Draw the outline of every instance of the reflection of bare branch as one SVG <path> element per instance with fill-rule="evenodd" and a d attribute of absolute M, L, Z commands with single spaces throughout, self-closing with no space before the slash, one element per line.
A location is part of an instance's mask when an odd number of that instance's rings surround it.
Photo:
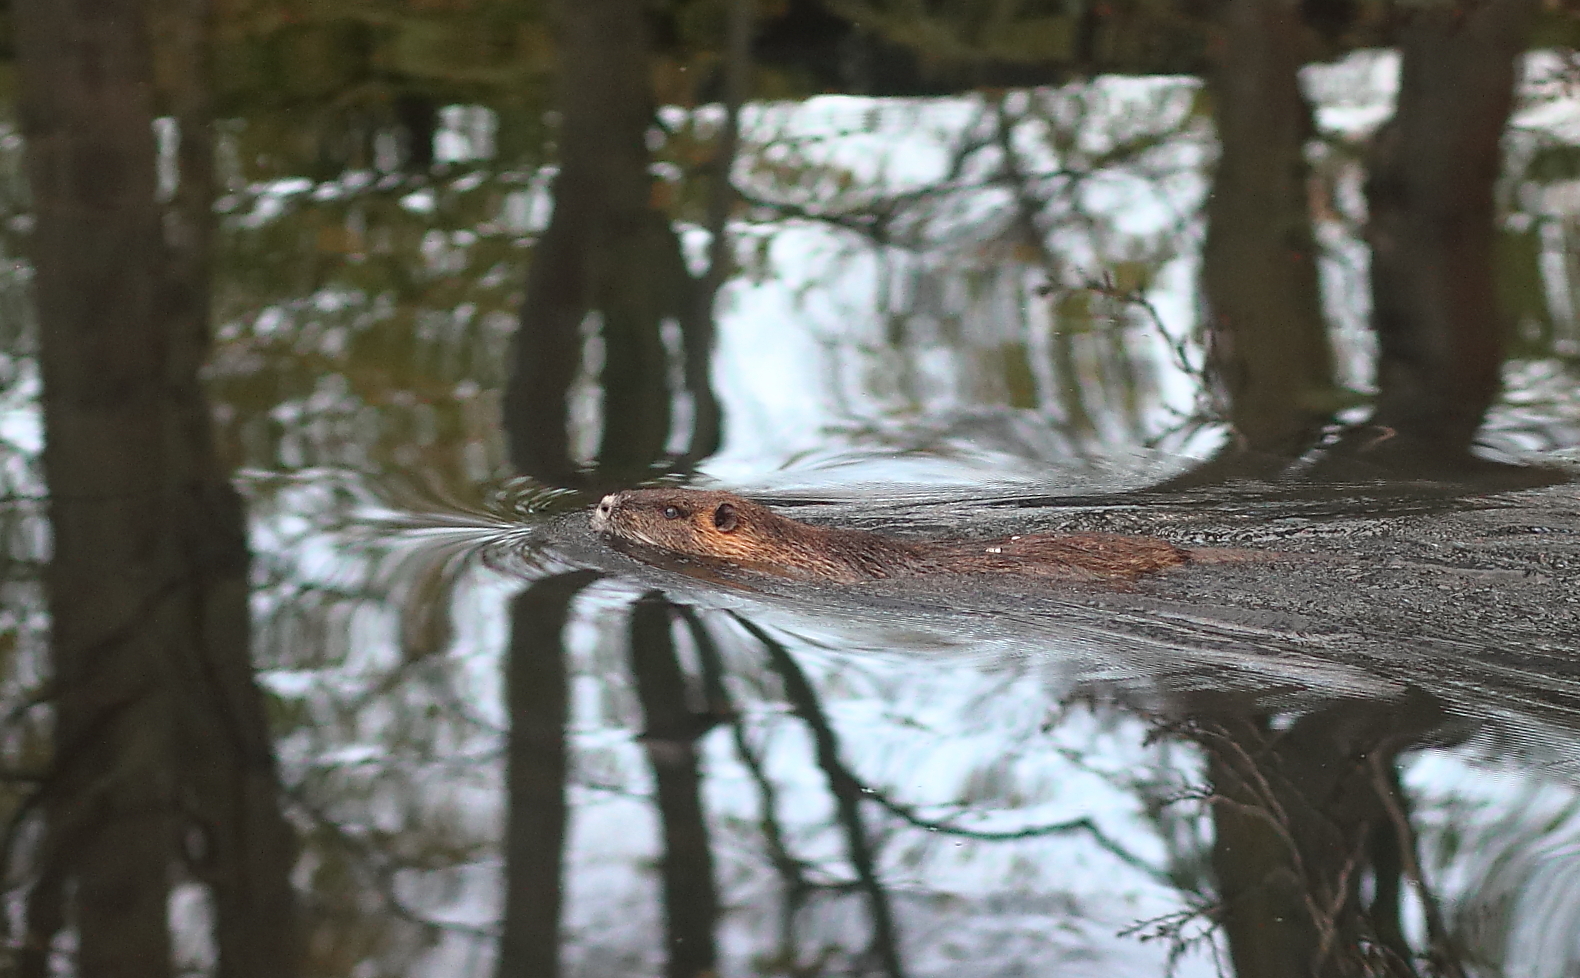
<path fill-rule="evenodd" d="M 1144 440 L 1148 447 L 1154 447 L 1179 434 L 1186 441 L 1203 427 L 1221 420 L 1224 412 L 1221 407 L 1212 402 L 1212 385 L 1207 382 L 1205 367 L 1191 364 L 1186 337 L 1176 337 L 1169 332 L 1155 306 L 1142 289 L 1120 290 L 1110 272 L 1105 270 L 1100 276 L 1087 276 L 1079 288 L 1124 305 L 1137 307 L 1144 312 L 1154 332 L 1169 350 L 1175 367 L 1185 376 L 1194 380 L 1197 394 L 1194 410 L 1187 414 L 1168 408 L 1176 417 L 1176 422 Z"/>
<path fill-rule="evenodd" d="M 1313 974 L 1321 974 L 1329 955 L 1334 951 L 1338 932 L 1338 919 L 1350 895 L 1350 878 L 1360 863 L 1361 856 L 1365 848 L 1367 832 L 1364 826 L 1355 845 L 1349 854 L 1334 884 L 1328 907 L 1315 920 L 1320 938 L 1311 969 Z"/>
<path fill-rule="evenodd" d="M 1041 180 L 1025 171 L 1013 137 L 1022 119 L 1011 115 L 1007 98 L 1001 95 L 993 101 L 996 141 L 1000 156 L 1000 179 L 1010 190 L 1014 198 L 1016 240 L 1035 254 L 1037 261 L 1050 284 L 1041 294 L 1052 292 L 1063 277 L 1064 262 L 1049 244 L 1050 229 L 1044 227 L 1043 217 L 1054 197 Z M 1136 138 L 1119 141 L 1115 146 L 1088 159 L 1077 171 L 1067 173 L 1062 195 L 1069 201 L 1070 211 L 1062 219 L 1080 224 L 1095 232 L 1092 221 L 1075 203 L 1086 181 L 1109 168 L 1140 158 L 1165 140 L 1163 132 L 1147 132 Z M 1200 370 L 1192 368 L 1182 340 L 1176 340 L 1163 325 L 1160 315 L 1140 287 L 1122 292 L 1115 286 L 1111 273 L 1104 271 L 1100 280 L 1089 277 L 1081 287 L 1126 305 L 1138 306 L 1147 313 L 1158 334 L 1173 355 L 1176 367 L 1188 377 L 1200 378 Z M 1059 373 L 1067 378 L 1064 388 L 1067 412 L 1076 428 L 1093 429 L 1070 353 L 1067 336 L 1062 330 L 1054 336 L 1054 354 L 1060 358 Z M 1129 373 L 1130 360 L 1122 346 L 1114 347 L 1114 363 Z M 1118 344 L 1117 334 L 1109 337 Z M 1125 386 L 1135 386 L 1132 378 Z"/>
<path fill-rule="evenodd" d="M 872 953 L 877 956 L 885 974 L 892 978 L 902 978 L 904 973 L 899 954 L 898 934 L 887 894 L 877 876 L 871 844 L 860 816 L 861 785 L 851 777 L 840 761 L 838 740 L 809 681 L 787 649 L 746 617 L 731 613 L 734 620 L 762 645 L 783 682 L 787 698 L 812 734 L 818 763 L 827 777 L 846 836 L 849 857 L 861 888 L 867 897 L 873 924 Z"/>
<path fill-rule="evenodd" d="M 778 217 L 826 224 L 856 233 L 876 244 L 900 248 L 906 247 L 905 242 L 896 240 L 891 232 L 900 219 L 923 204 L 961 194 L 999 187 L 1063 181 L 1071 188 L 1089 175 L 1083 172 L 1057 169 L 1036 172 L 1012 179 L 1000 174 L 977 180 L 962 180 L 955 171 L 964 167 L 965 157 L 980 150 L 987 141 L 963 140 L 952 163 L 950 176 L 922 187 L 871 198 L 841 208 L 812 206 L 792 201 L 772 199 L 744 188 L 737 191 L 741 199 L 753 207 L 773 212 Z"/>
<path fill-rule="evenodd" d="M 1135 306 L 1144 311 L 1158 336 L 1169 347 L 1176 368 L 1187 376 L 1201 381 L 1203 370 L 1191 363 L 1183 338 L 1176 338 L 1170 334 L 1155 306 L 1140 288 L 1125 291 L 1118 288 L 1111 273 L 1105 270 L 1100 277 L 1087 277 L 1081 288 L 1122 304 Z"/>
<path fill-rule="evenodd" d="M 1217 418 L 1207 417 L 1198 412 L 1186 414 L 1166 405 L 1162 409 L 1174 418 L 1173 422 L 1142 441 L 1146 448 L 1156 448 L 1171 440 L 1179 444 L 1187 443 L 1206 427 L 1216 422 Z"/>
<path fill-rule="evenodd" d="M 893 210 L 877 202 L 865 207 L 841 211 L 814 209 L 792 202 L 769 200 L 743 188 L 737 191 L 741 199 L 754 207 L 772 211 L 779 217 L 827 224 L 857 233 L 877 243 L 887 243 L 889 226 Z"/>
<path fill-rule="evenodd" d="M 767 775 L 764 764 L 756 749 L 748 742 L 745 726 L 732 706 L 722 682 L 723 666 L 717 644 L 694 608 L 680 604 L 674 609 L 685 624 L 697 650 L 704 680 L 704 690 L 709 709 L 719 716 L 731 716 L 730 728 L 737 754 L 759 791 L 759 824 L 769 860 L 779 877 L 783 891 L 780 926 L 781 955 L 788 961 L 796 946 L 796 919 L 813 886 L 805 876 L 806 864 L 791 853 L 778 817 L 777 788 Z"/>
<path fill-rule="evenodd" d="M 1264 954 L 1283 955 L 1284 965 L 1311 974 L 1416 974 L 1415 955 L 1398 927 L 1397 883 L 1401 861 L 1422 895 L 1435 971 L 1451 978 L 1465 978 L 1435 903 L 1421 878 L 1414 835 L 1402 806 L 1393 764 L 1401 749 L 1416 741 L 1421 731 L 1397 714 L 1334 709 L 1302 717 L 1287 734 L 1271 732 L 1262 716 L 1219 722 L 1190 722 L 1176 727 L 1208 752 L 1213 790 L 1179 796 L 1204 801 L 1220 814 L 1215 860 L 1227 860 L 1229 848 L 1236 853 L 1234 864 L 1219 861 L 1222 893 L 1219 915 L 1237 959 L 1257 960 Z M 1369 870 L 1375 883 L 1369 907 L 1361 894 L 1360 873 Z M 1357 718 L 1373 726 L 1347 730 Z"/>
<path fill-rule="evenodd" d="M 1048 248 L 1043 230 L 1038 224 L 1037 219 L 1040 209 L 1028 190 L 1026 175 L 1022 172 L 1019 155 L 1013 146 L 1013 133 L 1017 120 L 1010 119 L 1003 94 L 993 101 L 995 128 L 995 141 L 1001 155 L 1001 170 L 1014 195 L 1018 236 L 1023 244 L 1035 251 L 1044 270 L 1052 278 L 1056 273 L 1058 264 Z"/>
<path fill-rule="evenodd" d="M 58 692 L 57 684 L 52 680 L 47 680 L 39 686 L 26 692 L 6 713 L 0 720 L 0 734 L 9 737 L 14 735 L 12 728 L 21 723 L 27 713 L 37 706 L 52 703 L 57 698 Z"/>
<path fill-rule="evenodd" d="M 791 853 L 778 819 L 777 788 L 767 776 L 763 762 L 746 738 L 744 726 L 738 719 L 730 725 L 737 753 L 758 788 L 760 799 L 759 827 L 762 832 L 769 859 L 780 878 L 783 891 L 780 930 L 781 954 L 788 955 L 793 952 L 796 942 L 796 921 L 800 910 L 813 887 L 804 872 L 806 864 Z"/>
<path fill-rule="evenodd" d="M 1167 873 L 1126 849 L 1110 837 L 1088 817 L 1084 817 L 1012 830 L 976 830 L 950 822 L 930 819 L 922 815 L 913 807 L 894 800 L 881 790 L 861 784 L 863 795 L 909 824 L 932 832 L 979 841 L 1009 841 L 1067 834 L 1086 834 L 1100 847 L 1133 868 L 1138 869 L 1162 885 L 1170 885 L 1171 881 Z"/>
<path fill-rule="evenodd" d="M 1170 944 L 1165 972 L 1166 978 L 1172 978 L 1179 961 L 1192 948 L 1202 944 L 1211 949 L 1216 972 L 1219 978 L 1225 978 L 1228 972 L 1220 958 L 1218 943 L 1213 938 L 1220 925 L 1216 902 L 1200 899 L 1184 909 L 1137 922 L 1119 931 L 1116 936 L 1123 938 L 1135 936 L 1141 941 L 1166 940 Z M 1196 934 L 1186 934 L 1185 929 L 1197 920 L 1203 923 L 1202 929 Z"/>
<path fill-rule="evenodd" d="M 1393 782 L 1385 763 L 1392 757 L 1376 751 L 1370 757 L 1374 788 L 1387 813 L 1397 837 L 1397 843 L 1406 874 L 1413 883 L 1422 905 L 1433 962 L 1450 978 L 1465 978 L 1465 973 L 1452 938 L 1445 925 L 1440 905 L 1429 886 L 1421 869 L 1416 835 L 1399 801 Z"/>
<path fill-rule="evenodd" d="M 369 873 L 374 890 L 384 910 L 401 921 L 414 925 L 428 934 L 448 932 L 491 943 L 499 939 L 499 932 L 493 928 L 475 926 L 453 921 L 431 919 L 405 904 L 397 892 L 396 877 L 402 871 L 413 867 L 398 864 L 388 853 L 390 847 L 358 835 L 346 829 L 329 814 L 310 802 L 299 788 L 286 787 L 286 797 L 312 820 L 313 824 L 341 846 L 344 853 L 357 859 L 359 865 Z"/>
<path fill-rule="evenodd" d="M 1222 773 L 1233 775 L 1256 801 L 1251 805 L 1218 793 L 1208 799 L 1216 806 L 1231 808 L 1239 814 L 1259 820 L 1270 827 L 1287 852 L 1291 867 L 1299 883 L 1300 894 L 1311 923 L 1319 932 L 1319 948 L 1313 964 L 1313 973 L 1319 973 L 1332 942 L 1334 922 L 1348 892 L 1345 887 L 1337 887 L 1332 897 L 1332 912 L 1318 904 L 1322 884 L 1308 870 L 1301 847 L 1294 834 L 1294 823 L 1259 764 L 1227 730 L 1210 728 L 1204 725 L 1197 728 L 1197 737 L 1203 741 L 1210 740 L 1232 752 L 1239 765 L 1221 764 Z M 1343 875 L 1346 879 L 1351 866 L 1346 865 Z"/>

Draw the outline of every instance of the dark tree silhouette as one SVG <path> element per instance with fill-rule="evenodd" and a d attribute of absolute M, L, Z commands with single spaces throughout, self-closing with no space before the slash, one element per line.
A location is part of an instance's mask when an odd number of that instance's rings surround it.
<path fill-rule="evenodd" d="M 289 876 L 296 850 L 282 812 L 272 746 L 249 660 L 248 553 L 243 507 L 215 453 L 208 409 L 197 374 L 208 345 L 208 240 L 212 198 L 203 7 L 189 9 L 162 43 L 163 90 L 183 128 L 181 188 L 168 208 L 156 201 L 152 36 L 143 0 L 31 0 L 14 4 L 22 117 L 36 222 L 32 243 L 44 382 L 45 466 L 54 548 L 48 575 L 57 717 L 55 766 L 45 790 L 47 827 L 22 964 L 26 973 L 43 974 L 68 893 L 78 938 L 76 971 L 84 976 L 169 975 L 168 890 L 177 863 L 211 889 L 221 976 L 289 976 L 298 968 L 301 949 Z"/>
<path fill-rule="evenodd" d="M 692 396 L 694 429 L 687 449 L 678 453 L 688 466 L 717 448 L 721 420 L 706 370 L 712 342 L 711 299 L 718 282 L 698 283 L 687 271 L 678 238 L 667 216 L 653 205 L 647 134 L 654 121 L 650 40 L 642 5 L 631 0 L 563 1 L 555 8 L 558 46 L 559 170 L 553 186 L 554 210 L 550 224 L 534 251 L 504 406 L 512 460 L 519 471 L 551 485 L 627 485 L 672 467 L 667 449 L 678 391 L 670 385 L 670 354 L 662 337 L 665 321 L 678 325 L 685 347 L 681 388 Z M 580 472 L 570 450 L 567 394 L 581 366 L 586 336 L 603 339 L 603 361 L 598 379 L 602 397 L 600 439 L 592 477 Z"/>
<path fill-rule="evenodd" d="M 1413 7 L 1402 30 L 1400 93 L 1395 115 L 1375 136 L 1370 154 L 1367 193 L 1372 270 L 1373 323 L 1379 341 L 1378 394 L 1369 429 L 1346 442 L 1347 452 L 1405 469 L 1465 466 L 1475 433 L 1498 393 L 1508 331 L 1496 284 L 1494 187 L 1502 167 L 1501 141 L 1512 106 L 1518 59 L 1525 46 L 1535 6 L 1531 0 L 1491 0 L 1485 3 L 1458 3 Z"/>
<path fill-rule="evenodd" d="M 1518 59 L 1526 45 L 1536 9 L 1531 0 L 1442 3 L 1401 10 L 1395 36 L 1402 53 L 1401 88 L 1395 115 L 1374 135 L 1367 158 L 1372 323 L 1379 342 L 1378 391 L 1369 420 L 1324 445 L 1340 403 L 1320 298 L 1304 153 L 1311 134 L 1310 112 L 1296 77 L 1334 27 L 1314 6 L 1282 0 L 1229 0 L 1217 9 L 1222 39 L 1209 81 L 1221 152 L 1208 203 L 1203 275 L 1210 371 L 1232 439 L 1215 457 L 1168 484 L 1196 484 L 1234 478 L 1329 477 L 1486 477 L 1521 483 L 1551 481 L 1550 473 L 1492 465 L 1472 455 L 1472 442 L 1499 390 L 1508 329 L 1497 286 L 1495 185 L 1501 170 L 1501 139 L 1512 107 Z M 1297 471 L 1291 464 L 1314 452 L 1310 467 Z"/>
<path fill-rule="evenodd" d="M 573 598 L 600 576 L 596 572 L 577 571 L 536 580 L 513 600 L 511 637 L 506 666 L 510 728 L 507 759 L 508 810 L 505 843 L 505 896 L 503 923 L 496 973 L 501 977 L 553 978 L 558 974 L 565 830 L 568 806 L 566 801 L 568 692 L 563 631 Z"/>
<path fill-rule="evenodd" d="M 669 978 L 705 978 L 716 973 L 719 904 L 710 836 L 701 795 L 702 784 L 696 741 L 713 723 L 710 713 L 691 709 L 686 678 L 677 659 L 673 639 L 673 607 L 662 594 L 650 593 L 634 603 L 629 631 L 632 671 L 646 726 L 642 736 L 654 774 L 656 801 L 663 828 L 664 851 L 661 866 Z"/>
<path fill-rule="evenodd" d="M 1220 147 L 1207 214 L 1203 272 L 1211 374 L 1221 386 L 1233 438 L 1216 460 L 1197 474 L 1275 475 L 1314 444 L 1337 406 L 1335 384 L 1317 271 L 1317 249 L 1310 215 L 1305 147 L 1311 135 L 1310 108 L 1299 89 L 1297 73 L 1312 40 L 1293 0 L 1230 0 L 1224 11 L 1224 33 L 1219 59 L 1208 77 Z"/>
<path fill-rule="evenodd" d="M 1433 896 L 1419 872 L 1414 834 L 1395 766 L 1400 751 L 1418 743 L 1447 716 L 1439 703 L 1423 692 L 1386 705 L 1356 700 L 1312 710 L 1283 731 L 1274 731 L 1265 716 L 1219 710 L 1208 703 L 1184 731 L 1207 754 L 1214 833 L 1212 864 L 1221 902 L 1218 911 L 1238 978 L 1261 978 L 1297 974 L 1318 976 L 1417 975 L 1416 956 L 1404 937 L 1400 921 L 1400 880 L 1409 875 L 1426 905 L 1429 949 L 1436 974 L 1463 975 L 1456 948 L 1451 947 Z M 1369 898 L 1362 883 L 1371 879 Z"/>

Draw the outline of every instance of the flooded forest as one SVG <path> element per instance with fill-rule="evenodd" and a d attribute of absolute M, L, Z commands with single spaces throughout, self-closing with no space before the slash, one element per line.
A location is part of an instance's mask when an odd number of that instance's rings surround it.
<path fill-rule="evenodd" d="M 1569 978 L 1580 967 L 1580 4 L 1560 0 L 12 0 L 0 4 L 0 904 L 0 976 L 110 978 L 1112 978 Z"/>

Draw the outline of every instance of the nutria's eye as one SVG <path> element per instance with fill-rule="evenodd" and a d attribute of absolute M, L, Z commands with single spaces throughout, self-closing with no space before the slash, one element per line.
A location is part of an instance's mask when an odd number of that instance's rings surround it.
<path fill-rule="evenodd" d="M 713 520 L 716 528 L 721 532 L 730 533 L 739 527 L 739 517 L 736 509 L 732 504 L 724 503 L 718 506 L 713 515 Z"/>
<path fill-rule="evenodd" d="M 672 520 L 677 519 L 681 516 L 680 510 L 674 506 L 667 506 L 662 510 L 664 518 Z"/>

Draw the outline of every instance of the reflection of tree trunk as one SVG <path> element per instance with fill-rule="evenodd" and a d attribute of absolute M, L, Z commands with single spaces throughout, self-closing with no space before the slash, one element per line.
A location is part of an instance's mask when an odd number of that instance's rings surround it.
<path fill-rule="evenodd" d="M 767 649 L 773 667 L 783 682 L 787 699 L 796 713 L 808 726 L 813 736 L 818 763 L 825 773 L 835 800 L 839 820 L 846 834 L 848 853 L 860 887 L 866 893 L 873 922 L 872 952 L 889 978 L 899 978 L 904 974 L 899 952 L 897 929 L 887 895 L 877 875 L 871 844 L 860 815 L 861 785 L 850 776 L 839 757 L 838 739 L 821 708 L 816 692 L 789 652 L 778 642 L 747 619 L 737 617 L 737 621 Z"/>
<path fill-rule="evenodd" d="M 1345 703 L 1308 714 L 1283 733 L 1274 732 L 1261 717 L 1224 717 L 1198 728 L 1197 740 L 1208 753 L 1215 831 L 1213 864 L 1223 905 L 1222 920 L 1237 975 L 1247 978 L 1293 975 L 1414 974 L 1412 953 L 1399 930 L 1400 851 L 1414 842 L 1393 816 L 1405 810 L 1393 765 L 1396 754 L 1437 723 L 1441 715 L 1436 703 L 1423 696 L 1403 704 Z M 1435 949 L 1447 974 L 1458 969 L 1433 927 Z M 1369 873 L 1373 881 L 1371 902 L 1361 902 L 1361 880 Z"/>
<path fill-rule="evenodd" d="M 560 170 L 554 184 L 555 207 L 551 223 L 535 250 L 515 348 L 515 367 L 505 401 L 513 461 L 522 472 L 549 483 L 572 486 L 582 482 L 571 455 L 566 398 L 582 361 L 583 325 L 596 328 L 603 341 L 602 435 L 598 451 L 599 484 L 626 484 L 649 476 L 664 458 L 673 409 L 669 355 L 660 332 L 665 322 L 686 323 L 696 313 L 695 284 L 686 269 L 678 238 L 664 215 L 652 206 L 647 133 L 652 122 L 651 60 L 642 5 L 634 0 L 562 0 L 557 6 L 560 108 Z"/>
<path fill-rule="evenodd" d="M 426 174 L 433 166 L 434 158 L 433 144 L 439 121 L 439 115 L 433 98 L 426 93 L 413 91 L 401 94 L 394 99 L 393 113 L 404 139 L 404 151 L 402 165 L 406 171 L 416 174 Z"/>
<path fill-rule="evenodd" d="M 1320 863 L 1322 885 L 1358 858 L 1358 847 L 1333 825 L 1330 838 L 1312 847 L 1291 820 L 1321 824 L 1312 808 L 1318 803 L 1300 792 L 1300 786 L 1284 783 L 1275 762 L 1283 755 L 1265 752 L 1269 731 L 1259 722 L 1237 720 L 1222 724 L 1223 739 L 1210 745 L 1208 774 L 1218 801 L 1213 807 L 1215 837 L 1212 860 L 1223 903 L 1223 923 L 1236 976 L 1251 978 L 1334 973 L 1332 955 L 1327 955 L 1322 968 L 1315 967 L 1320 942 L 1318 917 L 1324 917 L 1335 896 L 1309 877 L 1305 859 L 1318 852 L 1328 857 Z M 1339 913 L 1354 910 L 1346 903 L 1334 908 Z"/>
<path fill-rule="evenodd" d="M 681 320 L 685 347 L 685 376 L 693 407 L 692 434 L 685 458 L 692 464 L 716 452 L 722 444 L 722 408 L 712 387 L 710 372 L 714 342 L 717 295 L 733 268 L 727 222 L 736 197 L 730 174 L 738 151 L 740 110 L 748 92 L 750 80 L 752 31 L 754 20 L 754 0 L 730 0 L 724 54 L 724 126 L 709 164 L 710 184 L 707 221 L 711 237 L 707 272 L 697 287 L 695 308 Z"/>
<path fill-rule="evenodd" d="M 168 0 L 155 4 L 158 76 L 178 128 L 178 179 L 165 221 L 167 279 L 162 308 L 170 335 L 168 375 L 184 461 L 166 472 L 176 487 L 197 632 L 192 656 L 183 662 L 179 738 L 187 763 L 190 815 L 210 830 L 210 864 L 198 872 L 213 888 L 221 975 L 266 977 L 292 973 L 301 951 L 289 874 L 295 859 L 295 840 L 279 809 L 280 788 L 269 729 L 250 661 L 250 566 L 244 505 L 218 458 L 210 412 L 199 378 L 209 348 L 215 163 L 211 80 L 212 9 L 203 0 Z"/>
<path fill-rule="evenodd" d="M 796 960 L 798 914 L 811 890 L 802 865 L 792 854 L 779 819 L 778 791 L 767 775 L 762 758 L 748 741 L 745 726 L 735 711 L 723 683 L 724 665 L 717 644 L 694 609 L 676 605 L 676 612 L 685 623 L 698 653 L 708 711 L 712 717 L 727 718 L 738 756 L 758 789 L 759 823 L 767 856 L 780 878 L 783 894 L 781 899 L 778 961 L 791 971 Z"/>
<path fill-rule="evenodd" d="M 578 481 L 569 448 L 566 395 L 581 362 L 583 320 L 601 312 L 605 343 L 605 430 L 615 426 L 630 438 L 620 462 L 640 470 L 660 456 L 670 416 L 664 350 L 658 333 L 659 317 L 677 307 L 651 308 L 652 295 L 642 287 L 657 269 L 643 262 L 643 247 L 664 222 L 650 207 L 650 159 L 644 139 L 653 117 L 649 54 L 640 4 L 630 0 L 564 0 L 556 5 L 560 111 L 560 169 L 554 183 L 555 206 L 550 225 L 533 252 L 506 409 L 514 462 L 524 472 L 552 484 L 571 485 Z M 615 310 L 603 309 L 604 300 L 623 300 Z M 613 417 L 610 408 L 627 412 Z"/>
<path fill-rule="evenodd" d="M 181 184 L 168 216 L 156 201 L 149 31 L 139 0 L 75 3 L 42 0 L 15 5 L 24 121 L 36 219 L 33 243 L 45 389 L 46 451 L 54 549 L 49 575 L 54 665 L 58 687 L 56 776 L 50 787 L 50 849 L 44 855 L 46 891 L 69 876 L 78 938 L 77 971 L 85 976 L 169 974 L 168 897 L 175 838 L 187 838 L 189 868 L 213 891 L 221 975 L 290 975 L 300 955 L 289 875 L 294 854 L 290 831 L 280 814 L 278 778 L 248 654 L 248 558 L 243 508 L 216 459 L 207 406 L 196 376 L 207 345 L 211 154 L 201 8 L 172 15 L 160 65 L 165 91 L 182 126 Z M 33 941 L 47 942 L 56 923 L 30 920 Z"/>
<path fill-rule="evenodd" d="M 570 486 L 578 484 L 579 476 L 570 450 L 568 398 L 580 360 L 581 283 L 577 261 L 585 247 L 583 228 L 569 228 L 552 237 L 546 233 L 536 247 L 528 275 L 527 294 L 516 339 L 514 367 L 507 389 L 504 418 L 509 437 L 511 459 L 516 469 L 549 485 Z"/>
<path fill-rule="evenodd" d="M 717 722 L 732 719 L 736 714 L 724 684 L 725 664 L 717 645 L 700 617 L 692 607 L 676 605 L 674 611 L 686 627 L 696 649 L 699 664 L 704 705 L 702 720 L 706 722 Z"/>
<path fill-rule="evenodd" d="M 1238 475 L 1271 476 L 1312 446 L 1335 406 L 1332 358 L 1321 308 L 1316 246 L 1309 213 L 1304 146 L 1310 132 L 1310 110 L 1296 83 L 1307 33 L 1293 0 L 1232 0 L 1226 7 L 1222 54 L 1209 79 L 1221 151 L 1207 207 L 1207 237 L 1202 260 L 1212 368 L 1227 397 L 1227 411 L 1235 439 L 1218 461 Z"/>
<path fill-rule="evenodd" d="M 1379 943 L 1401 959 L 1409 960 L 1409 944 L 1404 934 L 1402 919 L 1402 885 L 1405 864 L 1403 853 L 1414 837 L 1401 839 L 1398 825 L 1378 825 L 1372 835 L 1371 856 L 1373 887 L 1371 902 L 1367 910 L 1373 930 Z M 1374 789 L 1396 800 L 1399 814 L 1405 814 L 1408 807 L 1397 764 L 1390 758 L 1373 758 L 1385 763 L 1373 763 Z M 1379 772 L 1383 775 L 1379 780 L 1375 775 Z"/>
<path fill-rule="evenodd" d="M 669 358 L 660 330 L 666 321 L 677 323 L 686 313 L 691 282 L 681 255 L 679 241 L 664 215 L 650 211 L 609 228 L 610 233 L 597 249 L 595 288 L 600 295 L 605 361 L 600 379 L 603 401 L 602 435 L 598 450 L 597 468 L 603 484 L 626 485 L 651 476 L 663 460 L 673 411 L 673 393 L 669 384 Z"/>
<path fill-rule="evenodd" d="M 562 894 L 562 868 L 567 808 L 566 800 L 568 692 L 562 634 L 573 597 L 600 576 L 594 571 L 577 571 L 535 581 L 512 601 L 512 631 L 507 663 L 508 714 L 510 718 L 507 771 L 508 808 L 505 845 L 505 907 L 496 973 L 503 978 L 553 978 L 558 972 L 559 929 Z"/>
<path fill-rule="evenodd" d="M 140 5 L 133 0 L 94 5 L 36 0 L 15 5 L 24 127 L 37 224 L 32 240 L 45 388 L 45 469 L 51 492 L 53 555 L 48 575 L 54 666 L 58 687 L 56 801 L 49 812 L 56 851 L 45 853 L 46 867 L 58 860 L 76 880 L 75 917 L 80 934 L 77 968 L 85 974 L 162 975 L 169 974 L 168 877 L 173 856 L 170 667 L 164 651 L 177 642 L 181 570 L 169 532 L 164 493 L 163 345 L 155 288 L 162 273 L 146 58 Z"/>
<path fill-rule="evenodd" d="M 705 978 L 714 974 L 716 963 L 714 932 L 719 914 L 709 836 L 701 799 L 696 739 L 708 720 L 689 708 L 686 682 L 675 655 L 670 604 L 659 594 L 648 594 L 635 603 L 630 630 L 632 669 L 646 722 L 644 740 L 655 777 L 657 801 L 663 824 L 664 844 L 662 871 L 667 938 L 669 978 Z"/>
<path fill-rule="evenodd" d="M 1087 386 L 1082 381 L 1082 375 L 1077 365 L 1074 346 L 1076 337 L 1071 332 L 1056 329 L 1050 337 L 1049 342 L 1055 377 L 1060 381 L 1057 388 L 1065 421 L 1064 428 L 1077 443 L 1081 443 L 1095 433 L 1096 425 L 1083 397 Z"/>
<path fill-rule="evenodd" d="M 1403 31 L 1400 93 L 1395 116 L 1373 139 L 1367 190 L 1374 326 L 1380 343 L 1375 427 L 1394 437 L 1379 438 L 1376 431 L 1361 432 L 1356 444 L 1372 447 L 1373 456 L 1409 464 L 1464 457 L 1483 416 L 1498 391 L 1506 335 L 1495 286 L 1494 184 L 1501 168 L 1500 140 L 1510 113 L 1517 62 L 1535 6 L 1530 0 L 1489 0 L 1483 3 L 1441 3 L 1412 8 Z"/>

